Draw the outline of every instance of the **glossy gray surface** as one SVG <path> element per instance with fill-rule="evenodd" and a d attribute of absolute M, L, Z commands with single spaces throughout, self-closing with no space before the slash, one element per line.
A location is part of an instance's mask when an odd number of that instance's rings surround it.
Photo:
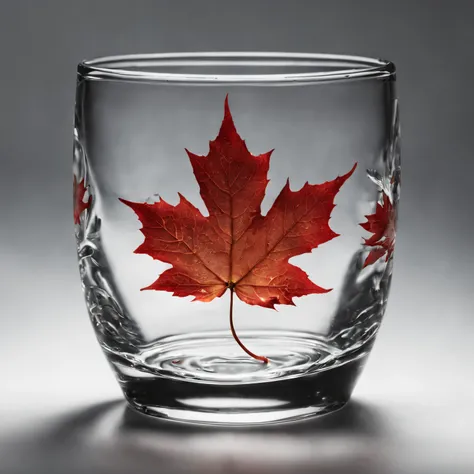
<path fill-rule="evenodd" d="M 474 4 L 470 1 L 269 1 L 93 1 L 3 1 L 0 17 L 0 43 L 2 51 L 0 135 L 0 201 L 1 309 L 0 474 L 111 473 L 287 473 L 467 474 L 474 472 L 474 361 L 472 300 L 474 257 L 471 244 L 474 227 L 472 208 L 474 98 L 472 49 Z M 154 422 L 124 409 L 120 392 L 94 338 L 80 290 L 72 229 L 71 167 L 73 102 L 76 64 L 82 58 L 107 54 L 216 49 L 312 51 L 384 56 L 396 62 L 401 105 L 403 178 L 400 223 L 392 291 L 388 311 L 373 353 L 357 387 L 352 404 L 336 414 L 303 424 L 248 430 L 220 430 Z"/>

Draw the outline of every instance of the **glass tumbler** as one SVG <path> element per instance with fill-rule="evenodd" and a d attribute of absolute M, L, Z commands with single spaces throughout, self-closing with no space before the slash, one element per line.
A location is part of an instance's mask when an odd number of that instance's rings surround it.
<path fill-rule="evenodd" d="M 78 68 L 74 137 L 74 220 L 80 272 L 87 307 L 97 338 L 130 405 L 145 414 L 182 421 L 216 424 L 255 424 L 299 419 L 333 411 L 345 405 L 370 352 L 383 317 L 391 281 L 400 180 L 399 126 L 394 64 L 377 59 L 317 54 L 261 53 L 192 53 L 119 56 L 81 62 Z"/>

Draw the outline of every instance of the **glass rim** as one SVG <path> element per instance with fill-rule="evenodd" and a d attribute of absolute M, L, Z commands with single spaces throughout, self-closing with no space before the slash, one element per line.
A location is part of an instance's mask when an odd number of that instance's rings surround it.
<path fill-rule="evenodd" d="M 85 79 L 124 81 L 209 84 L 275 84 L 296 84 L 356 80 L 370 78 L 375 79 L 394 78 L 396 70 L 393 63 L 386 60 L 360 56 L 333 54 L 308 53 L 258 52 L 180 52 L 176 53 L 160 53 L 107 56 L 81 61 L 78 66 L 78 74 Z M 330 67 L 334 70 L 301 72 L 251 74 L 245 71 L 231 74 L 184 72 L 186 73 L 167 72 L 166 68 L 172 66 L 192 68 L 198 66 L 239 66 L 243 68 L 251 66 L 277 66 L 319 68 Z M 162 67 L 164 71 L 147 70 L 152 67 Z"/>

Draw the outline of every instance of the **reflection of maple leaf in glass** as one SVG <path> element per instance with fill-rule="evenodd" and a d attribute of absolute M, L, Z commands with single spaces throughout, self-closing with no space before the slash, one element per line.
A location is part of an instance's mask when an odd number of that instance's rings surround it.
<path fill-rule="evenodd" d="M 80 221 L 80 216 L 82 212 L 90 207 L 92 201 L 92 197 L 90 194 L 88 200 L 84 203 L 84 196 L 88 188 L 84 186 L 84 179 L 78 183 L 75 175 L 73 181 L 73 190 L 74 212 L 74 223 L 79 225 Z"/>
<path fill-rule="evenodd" d="M 367 222 L 360 224 L 364 229 L 374 234 L 369 238 L 364 240 L 366 246 L 373 247 L 370 251 L 363 265 L 365 267 L 372 264 L 385 255 L 385 260 L 388 261 L 394 250 L 395 240 L 395 212 L 392 204 L 388 196 L 384 192 L 383 199 L 383 205 L 377 203 L 375 214 L 366 215 Z"/>
<path fill-rule="evenodd" d="M 269 181 L 267 177 L 272 151 L 256 156 L 252 155 L 236 130 L 226 97 L 224 118 L 217 138 L 211 142 L 208 156 L 199 156 L 186 150 L 209 215 L 205 216 L 181 194 L 179 203 L 174 207 L 161 199 L 153 204 L 121 201 L 134 210 L 143 225 L 141 230 L 146 239 L 134 252 L 149 255 L 155 259 L 171 264 L 172 268 L 163 272 L 156 281 L 143 290 L 168 291 L 179 297 L 193 296 L 195 301 L 209 302 L 230 290 L 230 325 L 235 339 L 248 354 L 266 362 L 266 357 L 257 356 L 245 348 L 235 333 L 232 317 L 234 292 L 245 303 L 274 309 L 275 304 L 294 305 L 293 297 L 331 291 L 314 284 L 300 268 L 289 263 L 289 258 L 306 253 L 339 235 L 329 227 L 330 216 L 334 206 L 334 199 L 343 184 L 354 172 L 356 165 L 346 174 L 331 181 L 318 185 L 305 184 L 299 191 L 291 191 L 288 180 L 266 216 L 261 215 L 261 204 Z"/>

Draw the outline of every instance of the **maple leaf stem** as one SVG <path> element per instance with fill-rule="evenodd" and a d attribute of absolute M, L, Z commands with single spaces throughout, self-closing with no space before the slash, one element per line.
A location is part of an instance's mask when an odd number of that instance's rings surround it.
<path fill-rule="evenodd" d="M 231 331 L 234 338 L 237 343 L 242 349 L 245 352 L 250 356 L 255 359 L 261 361 L 266 364 L 269 363 L 269 359 L 266 357 L 257 355 L 248 349 L 242 342 L 237 335 L 234 327 L 233 318 L 233 309 L 234 289 L 230 287 L 230 309 L 229 314 Z"/>

